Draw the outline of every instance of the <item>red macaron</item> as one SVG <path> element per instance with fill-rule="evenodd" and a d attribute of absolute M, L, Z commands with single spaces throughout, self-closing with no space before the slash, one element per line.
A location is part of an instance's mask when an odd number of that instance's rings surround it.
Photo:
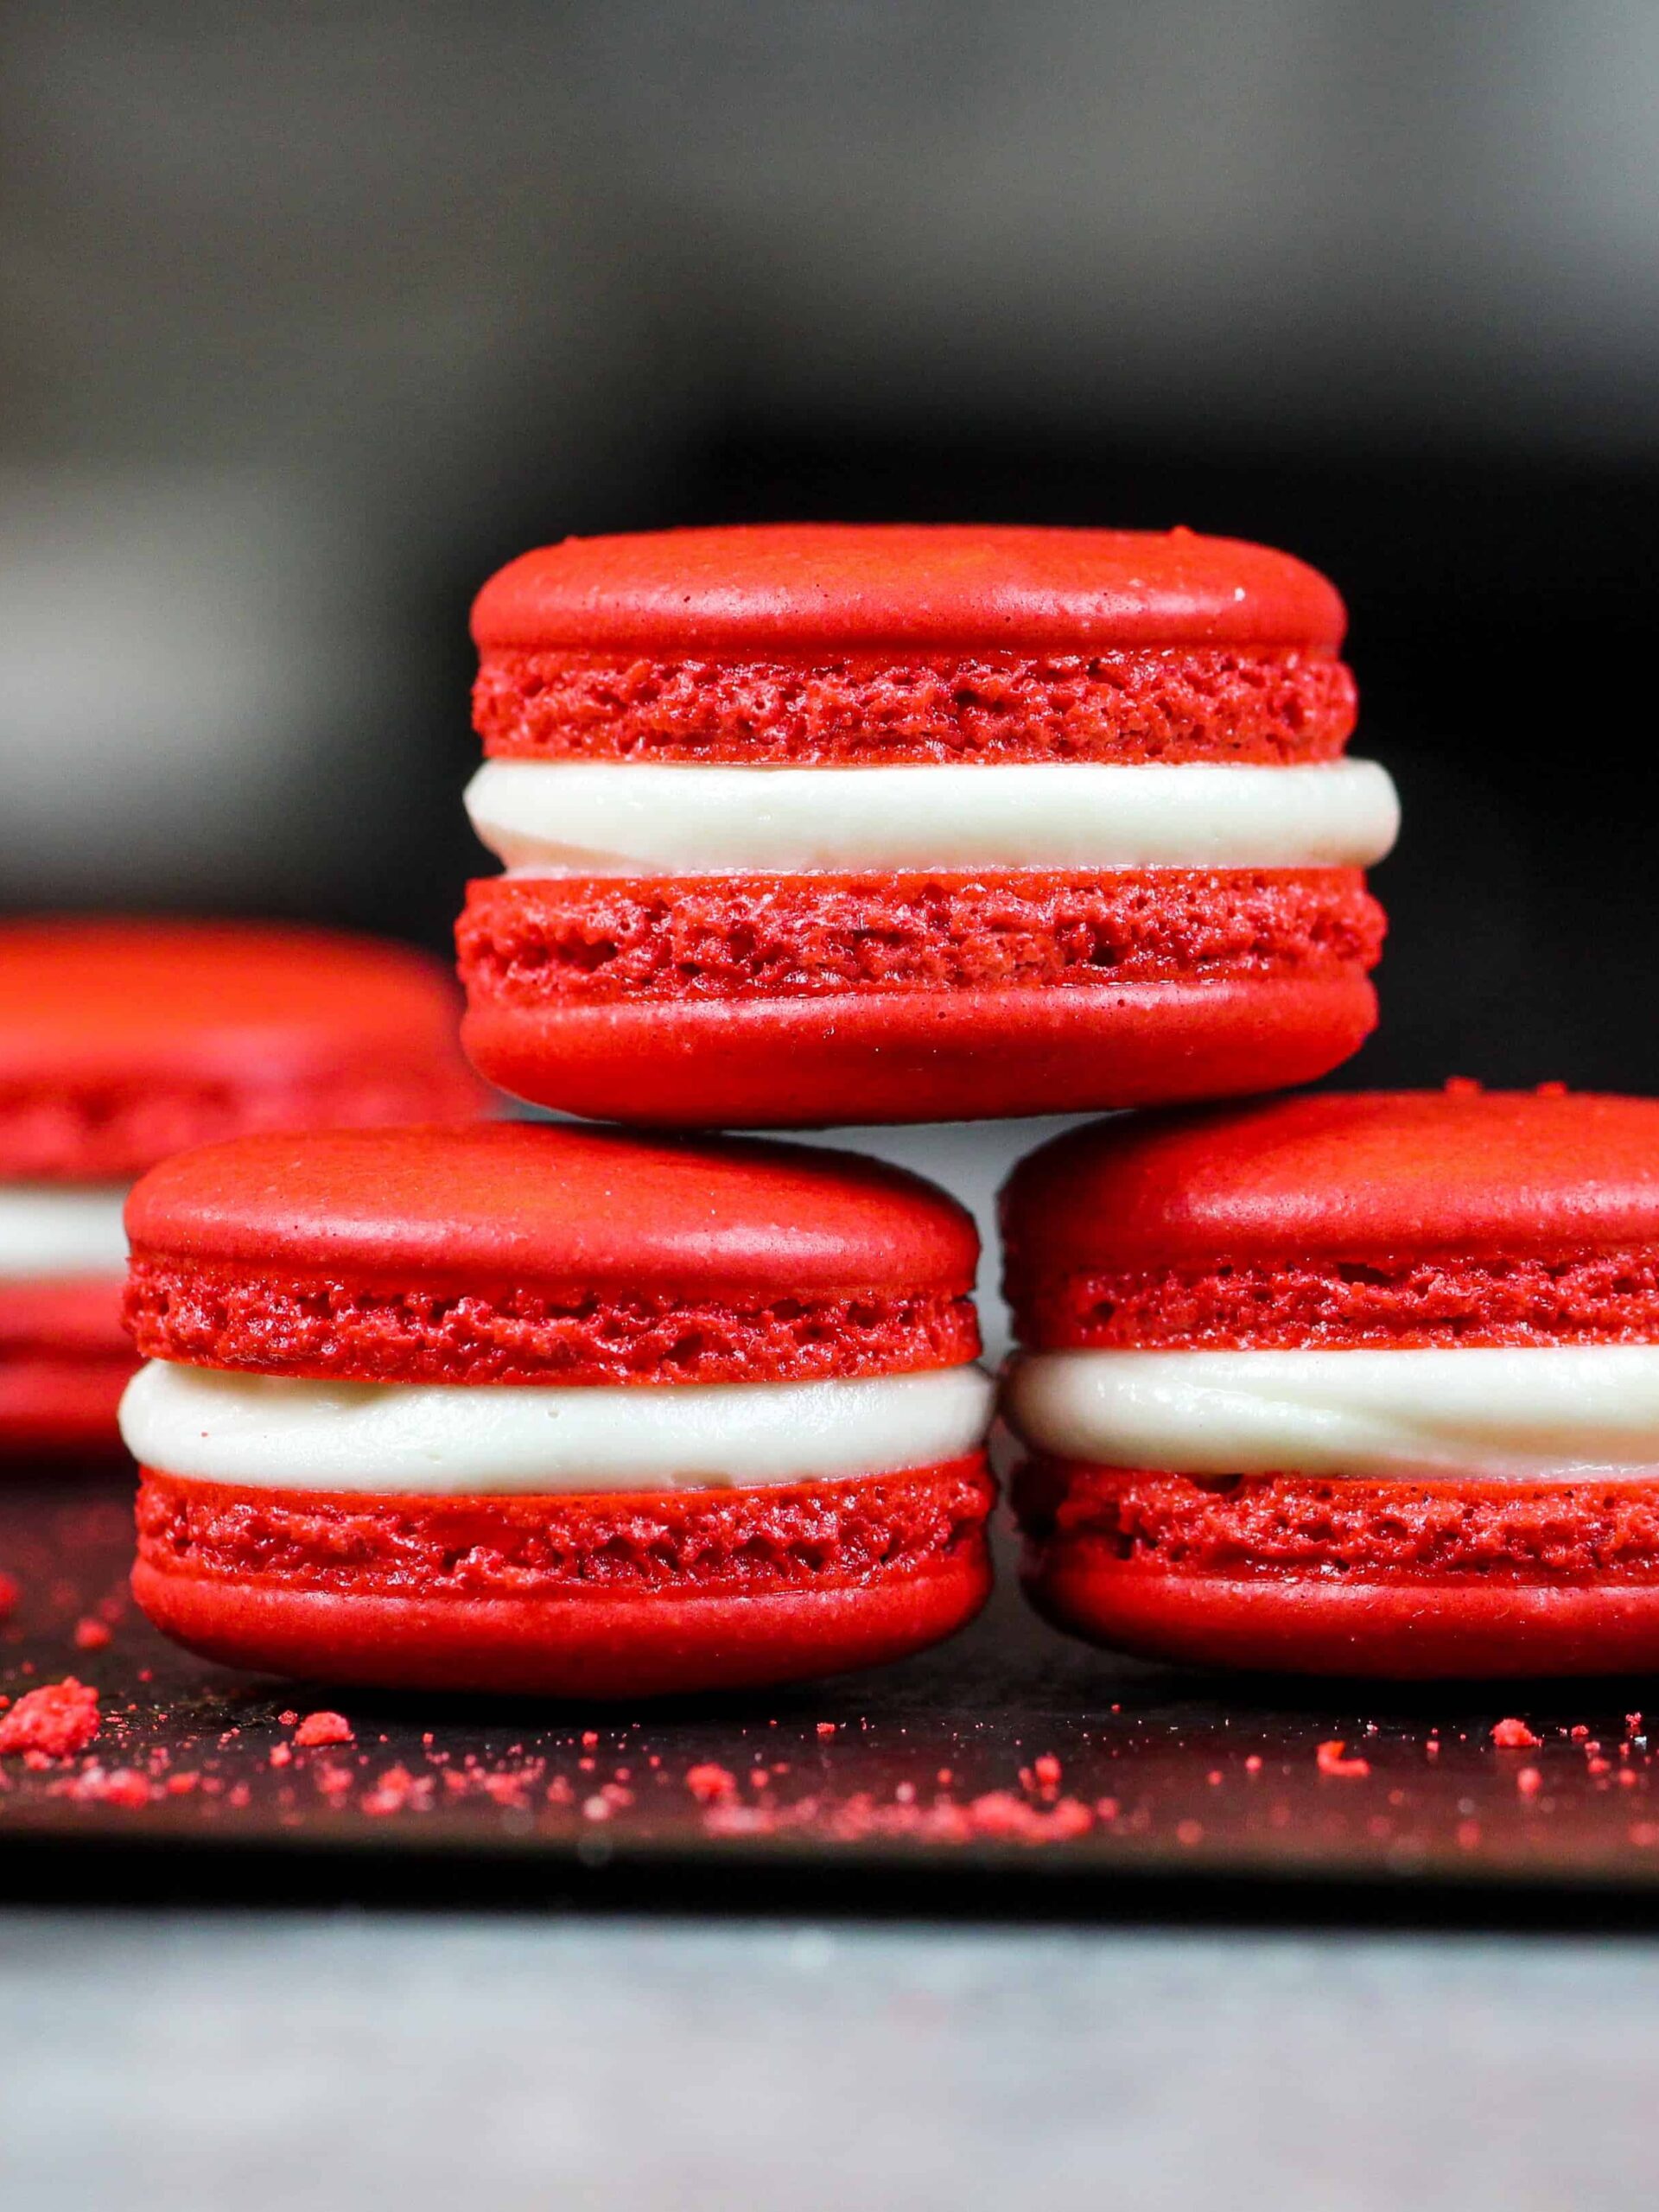
<path fill-rule="evenodd" d="M 1324 1096 L 1092 1127 L 1051 1143 L 1017 1168 L 1003 1196 L 1007 1287 L 1020 1344 L 1003 1403 L 1032 1455 L 1014 1481 L 1030 1594 L 1052 1621 L 1093 1640 L 1147 1656 L 1203 1663 L 1390 1677 L 1613 1674 L 1659 1664 L 1659 1102 L 1611 1096 L 1489 1093 L 1456 1084 L 1444 1093 Z"/>
<path fill-rule="evenodd" d="M 132 1179 L 176 1148 L 257 1128 L 479 1114 L 487 1097 L 454 1043 L 454 991 L 436 962 L 412 951 L 342 933 L 276 925 L 65 918 L 0 923 L 0 1450 L 63 1452 L 114 1446 L 116 1406 L 134 1361 L 119 1319 L 123 1198 Z"/>
<path fill-rule="evenodd" d="M 368 1684 L 604 1697 L 783 1681 L 895 1658 L 947 1636 L 977 1611 L 989 1589 L 985 1523 L 994 1494 L 982 1450 L 989 1404 L 970 1294 L 978 1244 L 969 1217 L 931 1185 L 880 1164 L 776 1145 L 645 1143 L 606 1131 L 505 1124 L 248 1139 L 169 1160 L 141 1182 L 130 1204 L 129 1325 L 148 1359 L 123 1414 L 143 1474 L 135 1592 L 151 1619 L 185 1644 L 235 1665 Z"/>
<path fill-rule="evenodd" d="M 1356 713 L 1339 598 L 1323 576 L 1281 552 L 1193 533 L 822 524 L 731 528 L 563 542 L 519 558 L 486 584 L 473 612 L 480 664 L 474 711 L 488 760 L 468 797 L 475 823 L 509 873 L 474 885 L 458 931 L 470 1054 L 493 1082 L 539 1103 L 624 1122 L 767 1126 L 1007 1116 L 1211 1096 L 1300 1082 L 1334 1066 L 1369 1033 L 1382 920 L 1362 874 L 1393 836 L 1393 796 L 1380 769 L 1342 759 Z"/>

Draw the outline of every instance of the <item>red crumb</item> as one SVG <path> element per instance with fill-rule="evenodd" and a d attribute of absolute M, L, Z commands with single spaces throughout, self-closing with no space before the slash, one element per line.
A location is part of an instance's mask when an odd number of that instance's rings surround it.
<path fill-rule="evenodd" d="M 1178 1822 L 1175 1834 L 1178 1842 L 1184 1847 L 1191 1847 L 1201 1840 L 1204 1834 L 1203 1823 L 1196 1819 L 1185 1818 Z"/>
<path fill-rule="evenodd" d="M 1592 1757 L 1586 1761 L 1586 1771 L 1592 1776 L 1602 1776 L 1611 1771 L 1611 1762 L 1603 1757 Z"/>
<path fill-rule="evenodd" d="M 1530 1797 L 1537 1795 L 1541 1787 L 1542 1778 L 1540 1770 L 1533 1766 L 1527 1766 L 1520 1770 L 1516 1777 L 1517 1791 L 1524 1797 Z"/>
<path fill-rule="evenodd" d="M 1033 1762 L 1033 1772 L 1039 1785 L 1046 1789 L 1056 1788 L 1060 1782 L 1063 1770 L 1059 1758 L 1052 1753 L 1046 1753 L 1038 1756 Z"/>
<path fill-rule="evenodd" d="M 1260 1755 L 1249 1754 L 1244 1761 L 1245 1770 L 1253 1775 L 1261 1772 L 1263 1763 Z"/>
<path fill-rule="evenodd" d="M 328 1710 L 318 1710 L 308 1713 L 297 1723 L 293 1741 L 300 1748 L 312 1748 L 347 1744 L 355 1741 L 350 1723 L 339 1713 Z M 294 1716 L 284 1714 L 283 1718 L 286 1725 L 293 1725 Z"/>
<path fill-rule="evenodd" d="M 13 1611 L 21 1595 L 20 1586 L 14 1576 L 0 1571 L 0 1618 L 3 1618 Z"/>
<path fill-rule="evenodd" d="M 1585 1741 L 1590 1734 L 1587 1726 L 1584 1724 L 1575 1724 L 1569 1731 L 1570 1737 L 1576 1741 Z"/>
<path fill-rule="evenodd" d="M 195 1771 L 185 1770 L 175 1772 L 168 1777 L 164 1786 L 167 1794 L 175 1796 L 192 1794 L 198 1786 L 200 1778 Z"/>
<path fill-rule="evenodd" d="M 701 1802 L 711 1803 L 732 1795 L 736 1789 L 735 1777 L 729 1770 L 715 1763 L 702 1763 L 690 1768 L 685 1776 L 686 1785 Z"/>
<path fill-rule="evenodd" d="M 269 1754 L 269 1764 L 274 1768 L 282 1768 L 291 1763 L 293 1757 L 293 1748 L 287 1743 L 279 1743 L 272 1747 Z"/>
<path fill-rule="evenodd" d="M 296 1710 L 289 1708 L 282 1710 L 277 1716 L 280 1726 L 291 1728 L 296 1725 L 300 1717 Z"/>
<path fill-rule="evenodd" d="M 151 1783 L 141 1774 L 132 1769 L 118 1769 L 109 1772 L 94 1766 L 69 1783 L 66 1793 L 77 1802 L 92 1802 L 138 1809 L 149 1804 L 153 1795 Z"/>
<path fill-rule="evenodd" d="M 596 1794 L 585 1799 L 581 1808 L 583 1817 L 590 1821 L 603 1821 L 611 1817 L 612 1807 L 603 1796 Z"/>
<path fill-rule="evenodd" d="M 1119 1801 L 1109 1796 L 1096 1801 L 1095 1810 L 1097 1818 L 1103 1821 L 1109 1822 L 1116 1820 L 1120 1810 Z"/>
<path fill-rule="evenodd" d="M 1323 1776 L 1341 1778 L 1361 1778 L 1370 1774 L 1370 1763 L 1360 1757 L 1344 1757 L 1346 1746 L 1342 1739 L 1322 1742 L 1317 1748 L 1316 1761 L 1319 1772 Z"/>
<path fill-rule="evenodd" d="M 1497 1747 L 1506 1749 L 1531 1749 L 1540 1747 L 1542 1739 L 1532 1731 L 1523 1720 L 1516 1717 L 1506 1717 L 1499 1720 L 1491 1730 L 1491 1740 Z"/>
<path fill-rule="evenodd" d="M 816 1732 L 819 1738 L 826 1739 L 833 1737 L 836 1732 L 837 1724 L 833 1721 L 826 1720 L 817 1723 Z"/>
<path fill-rule="evenodd" d="M 1626 1713 L 1624 1717 L 1624 1724 L 1627 1735 L 1635 1736 L 1640 1733 L 1643 1726 L 1643 1714 L 1639 1711 Z"/>
<path fill-rule="evenodd" d="M 424 1804 L 435 1785 L 430 1781 L 417 1783 L 415 1777 L 401 1764 L 386 1769 L 378 1777 L 376 1788 L 361 1799 L 361 1811 L 373 1817 L 384 1817 L 400 1812 L 408 1803 Z"/>
<path fill-rule="evenodd" d="M 111 1640 L 111 1630 L 105 1622 L 92 1617 L 86 1617 L 78 1621 L 73 1631 L 73 1641 L 76 1649 L 84 1651 L 99 1649 L 108 1646 Z"/>
<path fill-rule="evenodd" d="M 1636 1785 L 1637 1777 L 1634 1770 L 1627 1768 L 1620 1771 L 1618 1777 L 1618 1782 L 1621 1786 L 1632 1787 Z"/>
<path fill-rule="evenodd" d="M 85 1749 L 99 1732 L 99 1692 L 67 1676 L 60 1682 L 44 1685 L 24 1694 L 0 1719 L 0 1754 L 34 1752 L 53 1758 L 65 1758 Z"/>
<path fill-rule="evenodd" d="M 597 1731 L 588 1730 L 582 1732 L 581 1742 L 584 1749 L 592 1749 L 597 1746 L 600 1738 Z"/>

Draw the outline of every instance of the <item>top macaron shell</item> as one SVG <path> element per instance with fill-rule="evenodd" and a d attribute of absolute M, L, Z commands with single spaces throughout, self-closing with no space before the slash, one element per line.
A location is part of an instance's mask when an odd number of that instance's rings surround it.
<path fill-rule="evenodd" d="M 1492 1091 L 1458 1084 L 1440 1093 L 1325 1094 L 1097 1124 L 1065 1135 L 1027 1158 L 1011 1176 L 1001 1205 L 1007 1289 L 1027 1344 L 1344 1341 L 1492 1342 L 1609 1337 L 1659 1340 L 1659 1101 L 1605 1095 Z"/>
<path fill-rule="evenodd" d="M 569 540 L 525 554 L 491 578 L 474 603 L 472 634 L 480 649 L 547 646 L 738 657 L 973 647 L 1022 652 L 1157 646 L 1298 646 L 1334 655 L 1346 622 L 1339 594 L 1317 570 L 1271 548 L 1179 530 L 1163 533 L 1010 526 L 810 524 L 742 526 Z"/>
<path fill-rule="evenodd" d="M 250 1138 L 163 1162 L 135 1188 L 126 1215 L 134 1254 L 127 1310 L 142 1351 L 197 1363 L 369 1380 L 544 1382 L 777 1380 L 933 1367 L 971 1359 L 979 1347 L 969 1300 L 979 1248 L 970 1217 L 943 1192 L 897 1169 L 849 1156 L 770 1144 L 641 1142 L 609 1131 L 501 1124 Z"/>
<path fill-rule="evenodd" d="M 0 1176 L 112 1178 L 136 1173 L 173 1150 L 251 1128 L 481 1112 L 487 1096 L 461 1061 L 454 1034 L 457 1008 L 453 986 L 435 961 L 404 948 L 327 930 L 274 925 L 65 918 L 0 924 Z"/>

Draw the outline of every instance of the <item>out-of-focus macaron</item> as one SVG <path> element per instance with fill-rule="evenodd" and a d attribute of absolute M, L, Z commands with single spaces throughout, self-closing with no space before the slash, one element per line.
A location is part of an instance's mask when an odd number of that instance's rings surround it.
<path fill-rule="evenodd" d="M 1003 1406 L 1032 1457 L 1014 1484 L 1031 1595 L 1053 1621 L 1095 1640 L 1151 1656 L 1206 1663 L 1390 1677 L 1616 1674 L 1659 1664 L 1659 1101 L 1560 1093 L 1503 1094 L 1454 1084 L 1446 1093 L 1333 1095 L 1100 1126 L 1061 1138 L 1017 1168 L 1003 1198 L 1007 1286 L 1020 1342 Z"/>
<path fill-rule="evenodd" d="M 583 1115 L 663 1124 L 776 1126 L 972 1118 L 1161 1103 L 1274 1088 L 1318 1076 L 1353 1052 L 1371 1027 L 1382 919 L 1362 873 L 1391 845 L 1398 810 L 1383 770 L 1343 756 L 1356 711 L 1339 597 L 1322 575 L 1282 552 L 1189 532 L 810 524 L 571 540 L 524 556 L 486 584 L 473 613 L 481 664 L 474 708 L 487 759 L 467 794 L 474 824 L 507 872 L 474 885 L 458 931 L 470 1053 L 490 1079 L 525 1098 Z"/>
<path fill-rule="evenodd" d="M 947 1636 L 976 1612 L 989 1588 L 985 1523 L 994 1493 L 982 1451 L 991 1399 L 970 1299 L 978 1243 L 969 1217 L 933 1185 L 877 1163 L 773 1144 L 650 1144 L 606 1131 L 501 1124 L 247 1139 L 165 1162 L 133 1192 L 128 1316 L 148 1364 L 127 1393 L 123 1432 L 143 1471 L 135 1593 L 159 1627 L 207 1656 L 245 1667 L 368 1684 L 611 1697 L 780 1681 L 895 1658 Z"/>
<path fill-rule="evenodd" d="M 121 1211 L 132 1179 L 177 1148 L 259 1128 L 480 1114 L 487 1098 L 455 1043 L 456 994 L 437 963 L 416 952 L 352 935 L 307 928 L 226 923 L 67 918 L 0 923 L 0 1452 L 113 1448 L 117 1402 L 135 1362 L 118 1317 L 126 1249 Z"/>

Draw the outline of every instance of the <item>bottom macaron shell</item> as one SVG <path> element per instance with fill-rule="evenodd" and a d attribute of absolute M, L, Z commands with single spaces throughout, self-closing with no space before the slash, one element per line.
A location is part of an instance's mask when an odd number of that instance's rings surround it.
<path fill-rule="evenodd" d="M 885 1662 L 928 1647 L 964 1626 L 985 1604 L 992 1579 L 984 1524 L 995 1493 L 981 1458 L 863 1482 L 777 1490 L 439 1500 L 252 1491 L 173 1480 L 146 1469 L 138 1503 L 139 1549 L 131 1586 L 155 1625 L 203 1656 L 240 1668 L 365 1686 L 573 1697 L 633 1697 L 779 1684 Z"/>
<path fill-rule="evenodd" d="M 29 1456 L 112 1455 L 121 1450 L 117 1420 L 121 1396 L 135 1370 L 131 1352 L 102 1356 L 73 1352 L 8 1351 L 0 1347 L 0 1456 L 13 1462 Z"/>
<path fill-rule="evenodd" d="M 10 1281 L 0 1285 L 0 1453 L 11 1461 L 25 1456 L 113 1453 L 120 1448 L 116 1419 L 120 1396 L 137 1363 L 120 1321 L 121 1285 L 99 1278 Z"/>
<path fill-rule="evenodd" d="M 1357 967 L 1318 975 L 1122 985 L 849 993 L 789 999 L 676 1001 L 521 1008 L 474 1005 L 463 1023 L 462 1042 L 475 1067 L 493 1083 L 522 1098 L 589 1117 L 639 1124 L 777 1128 L 1006 1117 L 1205 1099 L 1291 1086 L 1326 1073 L 1357 1050 L 1376 1023 L 1375 991 Z"/>
<path fill-rule="evenodd" d="M 1202 1666 L 1388 1680 L 1487 1679 L 1618 1675 L 1659 1669 L 1659 1483 L 1611 1485 L 1377 1484 L 1262 1476 L 1217 1485 L 1177 1476 L 1034 1464 L 1016 1474 L 1013 1496 L 1027 1540 L 1021 1579 L 1031 1602 L 1051 1624 L 1090 1641 L 1141 1656 Z"/>

